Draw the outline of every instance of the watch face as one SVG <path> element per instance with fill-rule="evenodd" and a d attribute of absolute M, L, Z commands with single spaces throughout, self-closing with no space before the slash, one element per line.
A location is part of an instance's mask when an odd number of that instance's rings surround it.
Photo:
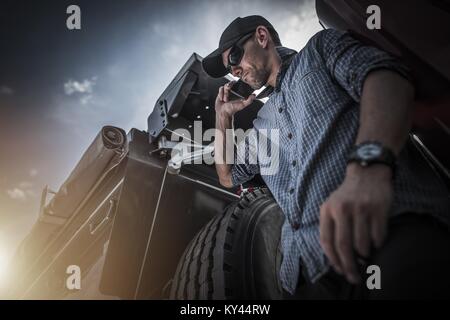
<path fill-rule="evenodd" d="M 363 160 L 370 160 L 378 157 L 381 155 L 382 149 L 379 145 L 375 144 L 368 144 L 366 145 L 362 145 L 356 150 L 357 156 Z"/>

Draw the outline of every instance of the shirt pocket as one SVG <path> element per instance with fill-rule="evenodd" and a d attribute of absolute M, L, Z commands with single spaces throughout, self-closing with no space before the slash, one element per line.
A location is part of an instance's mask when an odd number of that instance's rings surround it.
<path fill-rule="evenodd" d="M 327 70 L 323 68 L 308 71 L 303 75 L 298 80 L 294 82 L 292 93 L 294 101 L 300 117 L 309 118 L 326 118 L 336 113 L 340 107 L 341 97 Z"/>

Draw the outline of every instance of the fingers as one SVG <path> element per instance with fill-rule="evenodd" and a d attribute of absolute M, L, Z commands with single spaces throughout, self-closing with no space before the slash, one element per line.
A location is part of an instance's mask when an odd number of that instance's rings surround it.
<path fill-rule="evenodd" d="M 370 232 L 371 238 L 376 248 L 380 248 L 382 246 L 385 236 L 386 232 L 387 224 L 386 214 L 380 214 L 376 215 L 372 215 L 370 223 Z"/>
<path fill-rule="evenodd" d="M 353 231 L 354 247 L 358 254 L 366 258 L 369 256 L 370 252 L 371 239 L 370 238 L 370 229 L 367 209 L 363 208 L 360 212 L 356 212 L 354 216 L 354 226 Z"/>
<path fill-rule="evenodd" d="M 220 101 L 224 101 L 224 86 L 221 86 L 219 89 L 218 95 L 217 97 Z"/>
<path fill-rule="evenodd" d="M 256 97 L 256 95 L 255 94 L 251 94 L 247 99 L 243 100 L 241 100 L 243 105 L 243 109 L 244 108 L 252 104 Z"/>
<path fill-rule="evenodd" d="M 336 252 L 337 252 L 345 275 L 348 281 L 355 284 L 359 283 L 359 277 L 356 266 L 355 259 L 353 252 L 352 237 L 352 224 L 351 213 L 346 211 L 342 211 L 336 214 L 338 217 L 335 221 L 335 240 Z"/>
<path fill-rule="evenodd" d="M 326 204 L 323 204 L 320 209 L 320 242 L 323 249 L 331 264 L 338 274 L 342 274 L 343 273 L 341 265 L 333 243 L 334 243 L 334 223 L 332 218 L 328 211 L 327 212 L 328 208 Z"/>
<path fill-rule="evenodd" d="M 235 81 L 232 81 L 227 84 L 219 88 L 218 94 L 216 98 L 216 111 L 224 109 L 227 113 L 233 114 L 239 111 L 252 104 L 256 97 L 254 94 L 250 95 L 247 99 L 243 100 L 239 100 L 229 101 L 229 93 Z M 226 105 L 223 104 L 226 103 Z"/>
<path fill-rule="evenodd" d="M 223 100 L 224 102 L 228 102 L 229 100 L 229 92 L 236 81 L 230 81 L 230 82 L 226 84 L 223 88 L 224 88 Z"/>
<path fill-rule="evenodd" d="M 233 114 L 243 109 L 251 104 L 255 99 L 255 95 L 253 94 L 246 99 L 244 100 L 236 100 L 231 102 L 233 109 Z"/>
<path fill-rule="evenodd" d="M 341 270 L 349 282 L 353 284 L 359 283 L 362 275 L 356 260 L 356 255 L 367 258 L 372 254 L 371 250 L 374 244 L 376 248 L 380 248 L 387 232 L 387 219 L 390 206 L 391 207 L 393 194 L 391 184 L 381 181 L 379 186 L 372 186 L 369 182 L 373 179 L 369 176 L 360 176 L 357 180 L 352 177 L 346 178 L 341 186 L 333 192 L 320 209 L 320 241 L 326 255 L 337 272 Z M 363 265 L 368 259 L 361 259 Z"/>

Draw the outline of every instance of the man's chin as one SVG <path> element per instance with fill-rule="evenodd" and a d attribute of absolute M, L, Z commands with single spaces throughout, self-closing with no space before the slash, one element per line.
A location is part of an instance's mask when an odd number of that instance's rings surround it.
<path fill-rule="evenodd" d="M 254 90 L 258 90 L 258 86 L 252 82 L 249 82 L 242 79 L 242 83 L 243 82 L 248 85 Z"/>
<path fill-rule="evenodd" d="M 257 83 L 259 84 L 251 83 L 246 83 L 254 90 L 258 90 L 263 87 L 263 84 Z"/>

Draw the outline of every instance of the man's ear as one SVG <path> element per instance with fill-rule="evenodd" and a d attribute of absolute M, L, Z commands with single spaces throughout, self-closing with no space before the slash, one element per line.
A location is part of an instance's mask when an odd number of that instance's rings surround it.
<path fill-rule="evenodd" d="M 259 45 L 263 48 L 267 48 L 270 40 L 270 34 L 268 30 L 265 26 L 258 26 L 255 33 L 256 35 L 256 40 Z"/>

